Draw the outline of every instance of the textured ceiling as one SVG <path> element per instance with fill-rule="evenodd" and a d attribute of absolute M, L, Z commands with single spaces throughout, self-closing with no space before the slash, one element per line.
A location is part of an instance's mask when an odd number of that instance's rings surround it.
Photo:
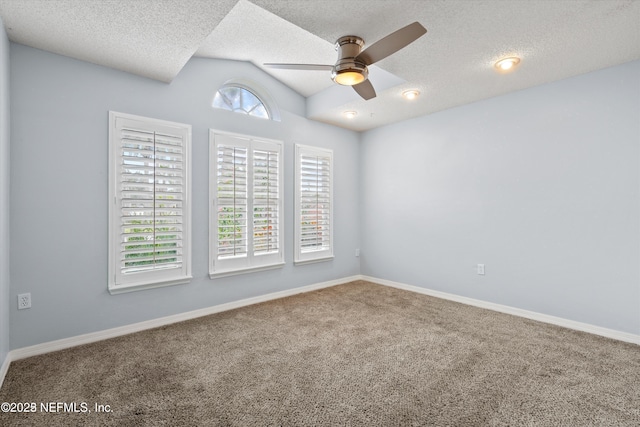
<path fill-rule="evenodd" d="M 11 41 L 59 54 L 114 68 L 170 83 L 205 39 L 235 4 L 237 0 L 215 0 L 216 7 L 211 7 L 212 2 L 207 0 L 0 0 L 0 16 Z"/>
<path fill-rule="evenodd" d="M 154 0 L 0 0 L 0 15 L 12 41 L 164 81 L 171 81 L 192 55 L 250 61 L 261 67 L 264 62 L 317 63 L 333 64 L 337 56 L 332 43 L 341 35 L 360 35 L 368 45 L 411 22 L 420 21 L 429 32 L 405 49 L 375 64 L 398 79 L 382 81 L 379 73 L 372 73 L 371 81 L 378 89 L 378 97 L 369 101 L 359 99 L 350 88 L 336 88 L 325 71 L 264 70 L 308 98 L 310 118 L 355 130 L 364 130 L 533 86 L 640 59 L 640 0 L 452 0 L 440 1 L 384 0 L 317 1 L 299 0 Z M 494 61 L 509 54 L 523 58 L 521 64 L 511 74 L 498 74 L 493 67 Z M 400 96 L 401 90 L 417 87 L 423 94 L 411 103 Z M 353 109 L 359 113 L 354 119 L 346 119 L 341 113 Z"/>
<path fill-rule="evenodd" d="M 247 1 L 240 0 L 237 4 L 209 36 L 196 53 L 196 56 L 250 61 L 261 67 L 264 62 L 286 62 L 332 64 L 337 60 L 333 44 Z M 301 71 L 264 69 L 301 94 L 308 97 L 334 84 L 327 71 L 313 71 L 300 74 Z"/>

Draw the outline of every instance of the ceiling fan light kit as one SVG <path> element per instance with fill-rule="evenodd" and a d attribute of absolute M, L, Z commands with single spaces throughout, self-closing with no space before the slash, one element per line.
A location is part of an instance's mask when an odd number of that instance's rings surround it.
<path fill-rule="evenodd" d="M 314 64 L 291 64 L 265 63 L 264 65 L 271 68 L 306 70 L 331 70 L 331 78 L 340 85 L 351 86 L 363 99 L 368 100 L 376 96 L 375 90 L 368 78 L 368 66 L 387 57 L 403 48 L 425 34 L 427 30 L 417 21 L 390 34 L 373 44 L 363 51 L 364 40 L 357 36 L 342 36 L 335 43 L 338 54 L 338 60 L 334 65 Z"/>
<path fill-rule="evenodd" d="M 363 82 L 367 77 L 368 73 L 366 69 L 357 69 L 349 68 L 341 71 L 336 67 L 332 72 L 332 79 L 337 83 L 341 85 L 349 86 L 353 86 Z"/>

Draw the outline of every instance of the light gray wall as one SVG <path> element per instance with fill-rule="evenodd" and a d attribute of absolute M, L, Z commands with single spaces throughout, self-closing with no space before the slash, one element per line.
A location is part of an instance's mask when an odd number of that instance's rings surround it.
<path fill-rule="evenodd" d="M 10 272 L 9 268 L 10 260 L 9 205 L 10 195 L 10 171 L 9 160 L 10 156 L 9 131 L 10 114 L 9 97 L 9 42 L 2 22 L 0 19 L 0 365 L 4 362 L 9 350 L 9 319 L 10 301 L 9 297 L 10 287 Z"/>
<path fill-rule="evenodd" d="M 172 84 L 168 85 L 11 43 L 11 246 L 2 239 L 0 262 L 8 262 L 11 249 L 11 302 L 21 292 L 32 292 L 33 309 L 17 311 L 14 304 L 5 304 L 8 282 L 4 267 L 0 310 L 10 309 L 12 349 L 146 320 L 359 273 L 536 311 L 631 333 L 640 333 L 640 128 L 640 61 L 469 105 L 371 131 L 361 135 L 304 119 L 304 99 L 246 62 L 192 59 Z M 111 296 L 107 291 L 107 112 L 112 110 L 193 124 L 193 280 L 191 284 Z M 287 265 L 283 269 L 214 280 L 207 279 L 208 128 L 282 139 L 285 143 L 285 212 Z M 333 148 L 335 160 L 335 261 L 293 267 L 293 145 L 297 143 Z M 232 78 L 249 78 L 268 90 L 282 111 L 282 123 L 260 121 L 209 108 L 216 88 Z M 1 195 L 6 197 L 8 137 L 0 136 Z M 6 35 L 0 53 L 3 103 L 7 87 Z M 475 275 L 475 264 L 486 263 L 487 275 Z M 6 355 L 6 312 L 3 326 L 1 351 Z M 5 125 L 10 111 L 1 104 L 0 117 Z M 362 258 L 352 256 L 357 246 L 362 246 Z M 3 205 L 0 210 L 4 222 L 8 209 Z"/>
<path fill-rule="evenodd" d="M 357 189 L 358 177 L 359 134 L 304 119 L 304 98 L 248 63 L 193 58 L 170 85 L 11 43 L 11 134 L 12 138 L 11 157 L 11 299 L 21 292 L 32 292 L 32 308 L 28 310 L 11 309 L 11 349 L 18 348 L 274 292 L 359 274 L 359 260 L 353 253 L 359 242 Z M 107 194 L 108 114 L 110 110 L 193 124 L 193 281 L 189 284 L 111 296 L 107 291 Z M 214 280 L 208 278 L 208 128 L 284 140 L 285 146 L 285 216 L 286 266 L 281 269 Z M 335 259 L 330 262 L 293 267 L 293 155 L 295 142 L 334 149 L 335 163 Z M 279 105 L 282 115 L 281 123 L 264 121 L 210 108 L 216 89 L 226 81 L 236 78 L 253 80 L 266 89 Z"/>
<path fill-rule="evenodd" d="M 364 133 L 361 144 L 361 195 L 362 274 L 534 311 L 639 335 L 640 329 L 640 60 L 622 65 L 445 111 Z M 478 276 L 475 269 L 478 262 L 486 264 L 486 275 Z"/>

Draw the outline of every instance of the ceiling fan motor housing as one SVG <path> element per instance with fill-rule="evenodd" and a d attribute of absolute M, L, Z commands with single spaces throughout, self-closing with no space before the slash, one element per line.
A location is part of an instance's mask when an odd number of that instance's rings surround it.
<path fill-rule="evenodd" d="M 360 83 L 368 78 L 368 71 L 367 66 L 363 63 L 355 60 L 362 48 L 364 42 L 362 38 L 355 36 L 343 36 L 337 40 L 335 44 L 339 59 L 333 67 L 331 76 L 334 81 L 339 84 L 351 86 Z"/>

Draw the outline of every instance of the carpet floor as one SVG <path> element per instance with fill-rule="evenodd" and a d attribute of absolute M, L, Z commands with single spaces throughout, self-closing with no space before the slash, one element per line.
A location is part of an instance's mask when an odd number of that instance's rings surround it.
<path fill-rule="evenodd" d="M 1 426 L 122 426 L 608 426 L 640 426 L 640 346 L 366 282 L 355 282 L 203 317 L 189 321 L 13 362 L 0 391 L 0 401 L 37 405 L 34 413 L 0 413 Z"/>

